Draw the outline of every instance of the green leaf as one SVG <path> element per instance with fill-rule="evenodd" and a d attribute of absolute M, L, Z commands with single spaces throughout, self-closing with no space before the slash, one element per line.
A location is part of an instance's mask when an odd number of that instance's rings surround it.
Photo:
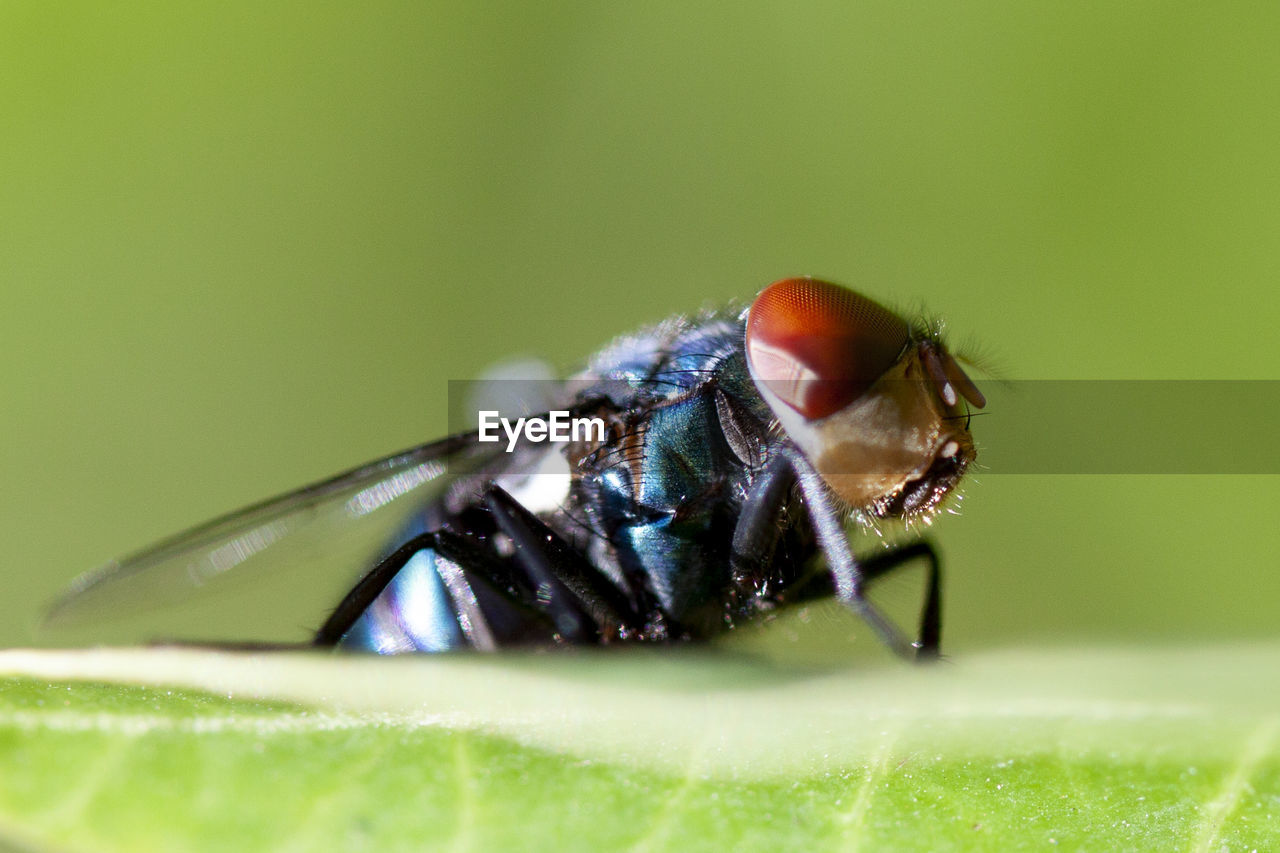
<path fill-rule="evenodd" d="M 1277 849 L 1280 845 L 1280 646 L 1266 645 L 1148 651 L 1048 650 L 988 653 L 921 668 L 893 664 L 831 670 L 730 652 L 473 656 L 379 659 L 311 654 L 242 654 L 176 650 L 0 651 L 0 841 L 36 849 L 116 850 L 509 849 L 1019 849 Z"/>

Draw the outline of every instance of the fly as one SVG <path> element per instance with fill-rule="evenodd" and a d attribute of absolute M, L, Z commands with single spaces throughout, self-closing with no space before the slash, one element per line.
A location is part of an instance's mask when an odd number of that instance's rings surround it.
<path fill-rule="evenodd" d="M 85 575 L 50 609 L 49 624 L 69 623 L 106 612 L 183 601 L 196 586 L 232 590 L 238 578 L 254 586 L 290 565 L 301 580 L 285 592 L 250 596 L 271 604 L 310 597 L 318 611 L 305 644 L 387 654 L 532 646 L 699 641 L 784 606 L 833 596 L 862 617 L 884 643 L 901 656 L 925 659 L 938 655 L 941 630 L 940 563 L 932 544 L 923 540 L 859 558 L 845 536 L 848 520 L 928 520 L 953 491 L 976 456 L 967 415 L 986 401 L 931 327 L 909 323 L 864 295 L 814 278 L 792 278 L 765 287 L 747 309 L 672 320 L 613 342 L 559 390 L 555 413 L 600 425 L 561 442 L 481 442 L 479 433 L 464 434 L 409 450 L 204 524 Z M 928 571 L 918 633 L 910 640 L 866 598 L 868 584 L 912 560 L 924 560 Z M 280 643 L 273 625 L 252 640 Z"/>

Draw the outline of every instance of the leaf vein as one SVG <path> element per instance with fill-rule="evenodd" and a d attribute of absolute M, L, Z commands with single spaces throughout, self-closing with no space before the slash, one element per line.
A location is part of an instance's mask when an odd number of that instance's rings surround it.
<path fill-rule="evenodd" d="M 1196 853 L 1208 853 L 1218 842 L 1224 824 L 1237 807 L 1251 777 L 1261 760 L 1269 754 L 1280 729 L 1280 718 L 1272 717 L 1263 721 L 1247 739 L 1232 769 L 1226 776 L 1216 797 L 1205 806 L 1205 818 L 1195 841 L 1190 849 Z"/>

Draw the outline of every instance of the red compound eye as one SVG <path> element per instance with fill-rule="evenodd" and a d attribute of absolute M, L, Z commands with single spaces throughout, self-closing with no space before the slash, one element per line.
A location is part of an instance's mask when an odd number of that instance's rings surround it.
<path fill-rule="evenodd" d="M 901 357 L 909 341 L 909 328 L 903 320 L 871 300 L 837 285 L 805 277 L 776 281 L 760 293 L 749 310 L 746 326 L 746 353 L 755 376 L 787 404 L 809 419 L 821 418 L 842 409 L 866 391 Z"/>

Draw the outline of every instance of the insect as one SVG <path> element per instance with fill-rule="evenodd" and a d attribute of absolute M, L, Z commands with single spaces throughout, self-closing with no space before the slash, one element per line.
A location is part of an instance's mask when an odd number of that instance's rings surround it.
<path fill-rule="evenodd" d="M 595 356 L 584 372 L 560 388 L 562 412 L 599 422 L 601 429 L 558 442 L 481 442 L 477 433 L 463 434 L 401 453 L 196 527 L 84 576 L 49 612 L 53 624 L 142 602 L 181 600 L 193 589 L 270 576 L 276 564 L 300 566 L 302 581 L 282 597 L 313 595 L 323 607 L 305 644 L 390 654 L 537 645 L 703 640 L 785 605 L 833 596 L 857 613 L 895 653 L 921 660 L 938 655 L 941 629 L 940 564 L 934 548 L 923 540 L 859 558 L 848 545 L 848 520 L 929 519 L 954 489 L 975 457 L 968 410 L 985 406 L 984 397 L 944 346 L 936 329 L 909 323 L 870 299 L 836 284 L 795 277 L 766 286 L 748 308 L 672 320 L 616 341 Z M 910 640 L 866 598 L 868 584 L 917 558 L 929 567 L 918 635 Z"/>

